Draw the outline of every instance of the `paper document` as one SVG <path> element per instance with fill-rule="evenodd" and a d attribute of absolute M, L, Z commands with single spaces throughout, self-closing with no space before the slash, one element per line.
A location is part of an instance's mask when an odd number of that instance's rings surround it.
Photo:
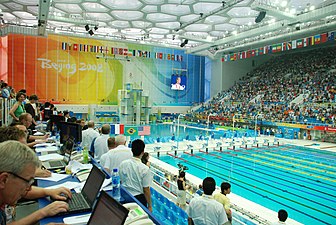
<path fill-rule="evenodd" d="M 70 189 L 73 189 L 81 187 L 81 183 L 77 182 L 73 182 L 67 181 L 69 182 L 63 182 L 65 183 L 49 186 L 45 188 L 48 189 L 54 189 L 62 187 L 66 187 Z"/>
<path fill-rule="evenodd" d="M 56 153 L 53 153 L 51 154 L 40 156 L 38 157 L 40 161 L 45 162 L 43 161 L 56 160 L 61 160 L 65 157 L 61 155 Z"/>
<path fill-rule="evenodd" d="M 80 171 L 81 170 L 85 170 L 90 169 L 92 168 L 92 164 L 83 164 L 77 161 L 70 161 L 69 164 L 70 169 L 71 167 L 71 172 L 74 174 Z"/>
<path fill-rule="evenodd" d="M 55 146 L 47 146 L 45 147 L 39 147 L 35 149 L 36 153 L 46 152 L 51 151 L 57 151 L 59 148 Z"/>
<path fill-rule="evenodd" d="M 35 177 L 35 179 L 44 180 L 53 181 L 57 182 L 70 176 L 69 174 L 65 174 L 51 173 L 51 176 L 49 177 Z"/>
<path fill-rule="evenodd" d="M 76 216 L 66 217 L 63 219 L 64 223 L 71 225 L 86 225 L 89 220 L 91 214 L 86 214 L 84 215 Z"/>

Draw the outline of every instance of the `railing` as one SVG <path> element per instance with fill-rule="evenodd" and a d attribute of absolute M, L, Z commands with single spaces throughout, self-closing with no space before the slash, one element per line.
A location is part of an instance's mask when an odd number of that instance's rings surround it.
<path fill-rule="evenodd" d="M 9 114 L 10 109 L 11 109 L 15 102 L 15 100 L 14 99 L 0 98 L 1 102 L 0 100 L 1 108 L 0 106 L 1 115 L 1 119 L 2 125 L 6 125 L 6 126 L 10 124 L 12 120 L 11 116 Z"/>
<path fill-rule="evenodd" d="M 233 210 L 233 220 L 237 223 L 244 225 L 242 224 L 249 224 L 257 222 L 260 224 L 267 225 L 271 223 L 267 220 L 262 218 L 255 214 L 240 207 L 235 204 L 231 203 L 231 207 Z M 153 174 L 154 178 L 153 180 L 161 187 L 166 190 L 171 194 L 175 196 L 176 196 L 176 192 L 178 189 L 177 185 L 166 178 L 164 173 L 159 169 L 155 168 L 155 165 L 152 164 L 151 169 L 151 173 Z M 187 203 L 189 203 L 191 199 L 195 197 L 195 196 L 187 191 L 186 190 L 186 195 Z M 168 175 L 173 176 L 173 173 Z M 155 179 L 159 178 L 159 180 Z M 246 222 L 242 221 L 245 220 Z"/>

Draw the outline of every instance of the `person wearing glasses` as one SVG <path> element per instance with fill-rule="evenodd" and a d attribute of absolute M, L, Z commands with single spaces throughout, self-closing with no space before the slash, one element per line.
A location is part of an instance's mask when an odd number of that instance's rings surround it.
<path fill-rule="evenodd" d="M 40 166 L 40 162 L 34 152 L 27 146 L 17 141 L 6 141 L 0 144 L 0 218 L 0 225 L 6 225 L 7 223 L 6 214 L 4 210 L 6 205 L 14 206 L 20 198 L 37 198 L 44 197 L 47 195 L 51 195 L 51 197 L 58 197 L 54 196 L 55 192 L 55 188 L 52 194 L 48 190 L 36 187 L 32 187 L 34 180 L 36 168 Z M 35 224 L 45 217 L 53 216 L 61 212 L 66 212 L 68 209 L 68 203 L 61 201 L 55 201 L 47 206 L 34 212 L 20 220 L 9 223 L 11 225 L 31 225 Z M 66 200 L 61 198 L 59 195 L 58 200 Z M 47 225 L 55 224 L 54 222 Z M 71 193 L 67 193 L 71 197 Z"/>

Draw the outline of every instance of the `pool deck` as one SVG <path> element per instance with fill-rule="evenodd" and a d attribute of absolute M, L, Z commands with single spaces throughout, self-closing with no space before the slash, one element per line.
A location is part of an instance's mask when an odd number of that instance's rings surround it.
<path fill-rule="evenodd" d="M 235 194 L 234 195 L 234 190 L 228 195 L 232 203 L 245 210 L 251 212 L 268 221 L 272 223 L 277 221 L 277 212 L 276 212 L 246 199 Z M 291 140 L 287 139 L 277 138 L 280 144 L 289 144 L 311 148 L 317 150 L 325 151 L 336 152 L 336 144 L 331 143 L 321 142 L 306 140 Z M 163 156 L 168 151 L 173 152 L 178 149 L 171 146 L 177 145 L 173 142 L 168 143 L 152 144 L 147 144 L 145 151 L 156 155 L 159 150 Z M 178 174 L 178 168 L 172 166 L 151 156 L 150 161 L 155 164 L 174 174 Z M 192 183 L 197 186 L 202 183 L 202 179 L 187 173 L 187 179 Z M 185 142 L 187 143 L 180 142 L 180 150 L 186 150 L 188 144 L 192 144 L 195 146 L 201 146 L 206 142 L 200 141 L 199 143 L 195 142 Z M 273 136 L 262 136 L 257 138 L 258 143 L 261 144 L 265 142 L 265 139 L 272 143 L 275 141 Z M 298 225 L 303 224 L 294 220 L 289 217 L 286 221 L 286 224 L 294 225 Z M 219 140 L 213 140 L 213 142 L 210 141 L 209 148 L 217 141 L 218 142 Z M 155 146 L 160 146 L 160 149 L 153 150 Z M 227 147 L 224 143 L 223 147 Z M 239 141 L 242 139 L 235 139 Z M 217 191 L 220 190 L 219 186 Z"/>

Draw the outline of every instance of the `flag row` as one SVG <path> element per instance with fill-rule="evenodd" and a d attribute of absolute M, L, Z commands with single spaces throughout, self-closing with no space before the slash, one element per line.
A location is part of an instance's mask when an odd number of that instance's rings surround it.
<path fill-rule="evenodd" d="M 116 134 L 114 135 L 122 134 L 126 136 L 145 136 L 150 135 L 150 126 L 126 126 L 123 124 L 114 124 L 112 125 L 111 126 L 111 130 L 110 134 Z"/>
<path fill-rule="evenodd" d="M 109 54 L 114 55 L 130 56 L 146 58 L 147 58 L 176 61 L 183 61 L 183 56 L 178 54 L 174 54 L 158 52 L 145 51 L 141 50 L 137 50 L 125 48 L 120 48 L 104 46 L 89 45 L 83 44 L 71 44 L 66 42 L 62 42 L 61 49 L 65 51 L 75 51 L 79 52 L 98 53 L 103 53 L 107 55 Z"/>
<path fill-rule="evenodd" d="M 237 53 L 233 53 L 225 55 L 222 59 L 222 62 L 235 61 L 239 59 L 244 59 L 267 54 L 281 52 L 289 50 L 301 48 L 315 45 L 327 42 L 328 41 L 336 41 L 335 32 L 327 32 L 329 33 L 325 33 L 312 36 L 305 38 L 279 43 L 258 48 L 245 51 L 242 51 Z"/>

